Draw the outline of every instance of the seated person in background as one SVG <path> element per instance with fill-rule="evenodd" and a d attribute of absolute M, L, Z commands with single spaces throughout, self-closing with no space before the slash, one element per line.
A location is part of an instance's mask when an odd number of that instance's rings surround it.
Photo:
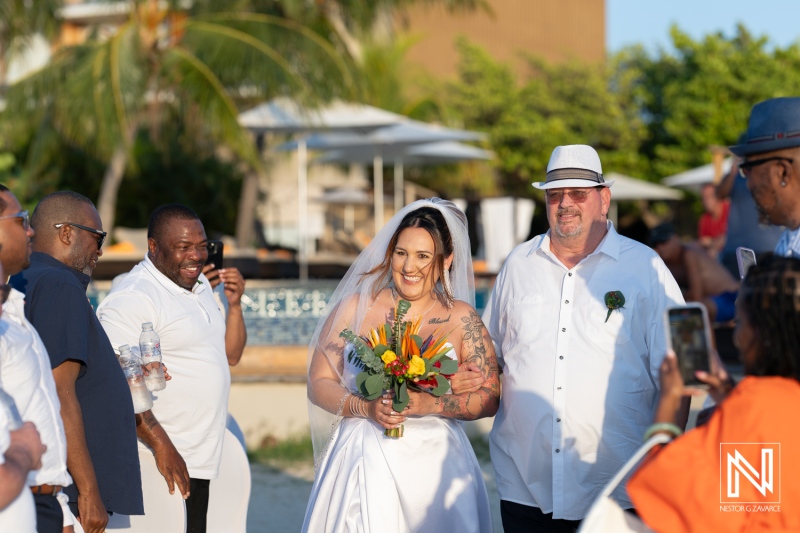
<path fill-rule="evenodd" d="M 701 197 L 704 208 L 704 212 L 698 222 L 698 239 L 699 243 L 711 257 L 717 259 L 725 245 L 730 203 L 727 199 L 721 200 L 716 196 L 716 186 L 711 183 L 706 183 L 701 190 Z"/>
<path fill-rule="evenodd" d="M 669 222 L 654 227 L 650 235 L 649 244 L 659 255 L 668 267 L 681 289 L 686 301 L 700 302 L 706 307 L 711 322 L 728 322 L 734 318 L 735 300 L 740 285 L 721 264 L 710 257 L 699 247 L 682 243 Z"/>
<path fill-rule="evenodd" d="M 794 474 L 800 470 L 800 431 L 793 421 L 800 402 L 800 283 L 800 258 L 768 257 L 760 264 L 751 268 L 743 283 L 736 309 L 737 324 L 735 338 L 743 360 L 745 378 L 734 388 L 721 365 L 713 374 L 697 372 L 698 379 L 710 385 L 709 393 L 718 403 L 718 408 L 705 425 L 689 431 L 651 455 L 629 481 L 627 490 L 640 516 L 646 524 L 657 531 L 681 532 L 764 531 L 800 531 L 800 484 Z M 679 434 L 674 415 L 683 396 L 693 392 L 685 388 L 674 354 L 668 354 L 660 368 L 661 394 L 654 425 L 647 432 Z M 774 469 L 760 487 L 740 476 L 732 492 L 728 477 L 739 473 L 730 463 L 747 464 L 765 474 L 761 451 L 772 449 Z M 746 455 L 746 463 L 736 459 L 736 452 Z M 753 448 L 747 448 L 741 443 L 762 443 Z M 757 471 L 754 481 L 761 477 Z"/>

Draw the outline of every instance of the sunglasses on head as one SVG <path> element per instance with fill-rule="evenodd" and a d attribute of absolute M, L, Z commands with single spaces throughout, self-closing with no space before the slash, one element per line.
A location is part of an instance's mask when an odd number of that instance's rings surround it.
<path fill-rule="evenodd" d="M 77 228 L 94 234 L 99 236 L 99 239 L 97 239 L 97 245 L 99 250 L 101 248 L 108 233 L 106 232 L 82 225 L 69 222 L 64 222 L 62 223 L 58 223 L 53 226 L 60 229 L 60 228 L 65 225 Z"/>

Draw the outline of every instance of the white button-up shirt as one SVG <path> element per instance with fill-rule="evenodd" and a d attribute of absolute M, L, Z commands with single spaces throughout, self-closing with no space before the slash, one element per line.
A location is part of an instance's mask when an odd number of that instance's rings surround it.
<path fill-rule="evenodd" d="M 215 479 L 218 475 L 227 416 L 230 374 L 225 347 L 225 322 L 214 298 L 208 281 L 203 274 L 191 291 L 182 288 L 159 271 L 146 256 L 124 279 L 114 286 L 97 310 L 98 317 L 115 350 L 124 343 L 137 349 L 143 322 L 151 322 L 160 339 L 163 361 L 172 377 L 165 389 L 153 393 L 154 401 L 152 411 L 185 462 L 191 478 Z M 140 441 L 140 450 L 147 450 L 146 445 Z"/>
<path fill-rule="evenodd" d="M 644 431 L 652 422 L 659 392 L 659 367 L 666 350 L 664 311 L 668 306 L 684 304 L 680 289 L 664 263 L 652 249 L 617 234 L 609 221 L 607 234 L 593 253 L 569 270 L 551 253 L 549 231 L 513 249 L 497 278 L 483 317 L 495 345 L 499 364 L 503 374 L 501 404 L 489 439 L 500 499 L 536 507 L 558 519 L 582 520 L 595 497 L 641 444 Z M 609 313 L 604 298 L 609 291 L 621 291 L 625 299 L 624 307 Z M 632 507 L 622 484 L 613 495 L 623 507 Z"/>
<path fill-rule="evenodd" d="M 47 449 L 42 458 L 42 469 L 28 473 L 27 484 L 33 486 L 44 484 L 66 486 L 72 483 L 66 464 L 66 439 L 60 409 L 60 404 L 47 351 L 39 335 L 24 315 L 24 295 L 12 288 L 7 301 L 3 306 L 0 318 L 0 383 L 5 391 L 13 397 L 23 420 L 34 422 Z"/>

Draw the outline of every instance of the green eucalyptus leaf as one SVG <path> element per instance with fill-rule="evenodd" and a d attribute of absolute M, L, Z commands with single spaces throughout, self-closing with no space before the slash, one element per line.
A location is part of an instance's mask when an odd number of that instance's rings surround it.
<path fill-rule="evenodd" d="M 407 383 L 403 381 L 395 390 L 395 396 L 393 400 L 393 409 L 397 412 L 402 412 L 406 407 L 410 399 L 407 388 Z"/>
<path fill-rule="evenodd" d="M 458 370 L 458 362 L 448 357 L 444 357 L 444 358 L 440 360 L 440 364 L 439 373 L 449 375 L 455 374 Z"/>
<path fill-rule="evenodd" d="M 379 397 L 383 391 L 383 375 L 379 374 L 370 374 L 363 383 L 363 391 L 364 395 L 367 400 L 373 400 Z"/>
<path fill-rule="evenodd" d="M 435 375 L 434 377 L 438 385 L 430 391 L 433 396 L 439 397 L 445 394 L 450 388 L 450 383 L 444 376 L 440 375 Z"/>

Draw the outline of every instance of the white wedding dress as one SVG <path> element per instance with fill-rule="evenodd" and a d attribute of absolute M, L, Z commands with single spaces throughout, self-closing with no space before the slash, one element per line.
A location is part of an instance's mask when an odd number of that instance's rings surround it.
<path fill-rule="evenodd" d="M 458 421 L 440 416 L 406 418 L 403 438 L 385 438 L 383 428 L 370 419 L 343 418 L 334 433 L 328 452 L 317 473 L 307 508 L 302 531 L 314 533 L 323 532 L 404 533 L 408 532 L 461 533 L 484 533 L 492 531 L 492 521 L 487 492 L 480 467 L 470 443 Z M 346 362 L 344 377 L 350 389 L 354 390 L 354 379 L 360 369 Z"/>

